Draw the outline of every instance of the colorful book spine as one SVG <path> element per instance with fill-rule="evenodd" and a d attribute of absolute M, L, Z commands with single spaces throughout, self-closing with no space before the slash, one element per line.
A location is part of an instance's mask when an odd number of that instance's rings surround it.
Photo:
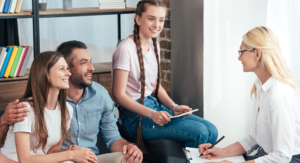
<path fill-rule="evenodd" d="M 3 11 L 4 5 L 6 0 L 0 0 L 0 13 L 4 12 Z"/>
<path fill-rule="evenodd" d="M 9 46 L 13 48 L 13 50 L 7 66 L 6 70 L 4 74 L 4 77 L 8 78 L 13 65 L 13 63 L 17 54 L 18 50 L 18 47 L 13 46 L 14 47 L 11 46 Z"/>
<path fill-rule="evenodd" d="M 28 49 L 28 47 L 26 46 L 22 46 L 24 50 L 24 52 L 22 58 L 20 60 L 21 62 L 18 69 L 16 76 L 19 76 L 22 66 L 24 62 L 24 60 L 26 56 Z"/>
<path fill-rule="evenodd" d="M 0 47 L 0 73 L 6 56 L 7 54 L 7 48 L 5 47 Z"/>
<path fill-rule="evenodd" d="M 25 48 L 21 47 L 23 48 L 18 62 L 17 65 L 17 67 L 16 68 L 13 76 L 16 77 L 16 76 L 18 72 L 19 66 L 20 68 L 21 61 L 23 57 L 25 50 Z"/>
<path fill-rule="evenodd" d="M 10 59 L 12 51 L 13 51 L 13 48 L 11 47 L 7 47 L 7 54 L 4 61 L 0 74 L 0 76 L 2 79 L 7 68 L 8 63 Z"/>
<path fill-rule="evenodd" d="M 8 11 L 10 4 L 11 0 L 6 0 L 4 5 L 3 12 L 4 13 L 8 13 Z"/>
<path fill-rule="evenodd" d="M 19 76 L 24 76 L 26 70 L 29 65 L 31 65 L 31 64 L 33 60 L 33 47 L 29 46 L 27 52 L 26 56 L 23 63 Z"/>
<path fill-rule="evenodd" d="M 11 6 L 9 10 L 10 13 L 14 13 L 16 7 L 17 1 L 18 0 L 11 0 Z"/>
<path fill-rule="evenodd" d="M 18 64 L 19 62 L 20 57 L 23 50 L 23 47 L 17 46 L 18 50 L 14 60 L 13 63 L 11 70 L 9 74 L 9 77 L 14 77 L 15 72 Z"/>

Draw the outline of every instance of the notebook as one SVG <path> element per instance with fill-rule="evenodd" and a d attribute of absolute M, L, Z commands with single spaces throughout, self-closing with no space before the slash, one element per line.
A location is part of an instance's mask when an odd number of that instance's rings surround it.
<path fill-rule="evenodd" d="M 7 54 L 4 61 L 0 74 L 0 77 L 3 78 L 5 72 L 9 61 L 10 59 L 11 54 L 13 49 L 12 47 L 7 47 Z"/>

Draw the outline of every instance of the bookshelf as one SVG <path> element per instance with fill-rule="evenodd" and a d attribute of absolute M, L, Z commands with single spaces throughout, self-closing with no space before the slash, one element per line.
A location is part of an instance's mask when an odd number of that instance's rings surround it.
<path fill-rule="evenodd" d="M 19 13 L 8 14 L 0 13 L 0 19 L 5 19 L 8 21 L 11 19 L 29 18 L 33 18 L 33 53 L 35 58 L 40 52 L 40 38 L 39 19 L 45 18 L 64 17 L 90 16 L 99 15 L 117 15 L 118 27 L 118 38 L 115 39 L 121 40 L 121 14 L 131 14 L 135 13 L 136 8 L 116 9 L 100 9 L 96 7 L 84 8 L 74 8 L 70 11 L 66 11 L 62 9 L 48 9 L 45 11 L 39 11 L 38 0 L 32 0 L 32 10 L 23 10 Z M 0 78 L 0 110 L 4 110 L 8 103 L 16 99 L 21 97 L 24 93 L 28 78 L 29 69 L 27 69 L 24 77 L 8 78 Z M 112 90 L 111 79 L 111 63 L 96 63 L 92 66 L 96 67 L 91 80 L 98 82 L 107 89 L 110 95 Z M 14 33 L 11 30 L 11 28 L 8 28 L 8 38 L 11 39 Z M 9 43 L 12 41 L 8 41 Z"/>

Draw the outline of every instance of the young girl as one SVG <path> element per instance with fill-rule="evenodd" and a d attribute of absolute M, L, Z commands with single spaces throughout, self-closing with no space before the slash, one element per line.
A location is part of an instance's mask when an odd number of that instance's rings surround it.
<path fill-rule="evenodd" d="M 260 146 L 256 155 L 252 158 L 249 157 L 247 162 L 252 163 L 276 163 L 274 162 L 286 163 L 290 162 L 293 163 L 300 162 L 300 104 L 299 97 L 297 94 L 297 84 L 281 53 L 280 47 L 277 38 L 271 30 L 266 27 L 261 26 L 253 29 L 248 32 L 243 36 L 243 40 L 240 47 L 238 59 L 243 63 L 243 72 L 254 72 L 258 78 L 254 84 L 250 95 L 255 98 L 255 101 L 253 113 L 254 116 L 253 127 L 247 135 L 241 140 L 223 149 L 215 148 L 209 150 L 205 150 L 212 145 L 209 144 L 199 145 L 199 152 L 204 154 L 204 157 L 210 159 L 216 157 L 220 158 L 243 154 L 250 150 L 254 147 L 258 145 Z"/>
<path fill-rule="evenodd" d="M 163 138 L 180 140 L 185 142 L 188 147 L 198 147 L 199 144 L 208 143 L 213 143 L 216 141 L 218 134 L 216 127 L 209 122 L 199 117 L 192 115 L 187 116 L 185 119 L 178 118 L 170 119 L 171 115 L 176 115 L 192 110 L 188 106 L 178 105 L 170 99 L 168 95 L 160 83 L 159 45 L 157 42 L 157 36 L 163 30 L 166 12 L 166 8 L 164 4 L 161 0 L 142 0 L 137 5 L 134 29 L 134 34 L 122 41 L 114 52 L 112 61 L 113 77 L 113 95 L 114 99 L 119 106 L 123 129 L 129 137 L 133 138 L 137 131 L 137 143 L 145 153 L 142 143 L 142 138 L 147 140 Z"/>
<path fill-rule="evenodd" d="M 32 64 L 26 90 L 24 96 L 19 100 L 28 106 L 30 111 L 28 117 L 25 117 L 25 121 L 14 123 L 16 124 L 10 126 L 4 145 L 0 152 L 0 162 L 10 163 L 23 162 L 37 163 L 50 162 L 59 162 L 77 159 L 79 156 L 82 162 L 86 162 L 89 161 L 95 163 L 97 162 L 97 158 L 89 149 L 79 148 L 72 150 L 68 150 L 61 152 L 61 146 L 64 138 L 69 138 L 67 131 L 70 126 L 71 118 L 73 114 L 73 108 L 66 102 L 67 94 L 67 90 L 69 87 L 69 82 L 68 80 L 71 74 L 68 70 L 68 66 L 62 54 L 50 51 L 39 54 L 34 60 Z M 92 159 L 87 159 L 89 157 Z"/>

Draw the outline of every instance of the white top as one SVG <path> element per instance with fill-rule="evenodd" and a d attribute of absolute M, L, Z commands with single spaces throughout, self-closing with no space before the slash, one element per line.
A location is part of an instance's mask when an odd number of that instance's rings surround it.
<path fill-rule="evenodd" d="M 114 52 L 112 58 L 112 69 L 119 69 L 129 71 L 129 74 L 126 89 L 126 95 L 127 95 L 134 100 L 140 99 L 141 95 L 140 69 L 136 45 L 131 38 L 128 37 L 120 43 Z M 142 52 L 143 56 L 145 72 L 145 97 L 151 95 L 154 89 L 154 86 L 156 82 L 158 70 L 157 60 L 155 54 L 153 43 L 152 39 L 150 39 L 149 44 L 149 50 Z M 160 56 L 160 48 L 158 42 L 157 44 L 158 52 L 158 56 Z"/>
<path fill-rule="evenodd" d="M 26 104 L 30 111 L 28 116 L 27 117 L 26 116 L 24 121 L 15 123 L 14 125 L 10 125 L 5 143 L 1 151 L 3 154 L 12 160 L 18 162 L 17 151 L 16 153 L 15 136 L 14 132 L 25 132 L 30 133 L 30 154 L 33 155 L 43 155 L 45 154 L 42 149 L 42 147 L 40 147 L 36 150 L 36 154 L 33 149 L 33 148 L 37 146 L 38 144 L 37 137 L 36 139 L 35 132 L 35 125 L 34 127 L 35 122 L 33 109 L 29 103 L 25 102 L 22 103 Z M 52 146 L 57 144 L 61 139 L 61 110 L 59 105 L 57 104 L 55 110 L 49 110 L 45 108 L 45 119 L 48 132 L 48 136 L 47 143 L 45 149 L 46 153 Z M 71 119 L 73 114 L 73 109 L 71 105 L 67 103 L 67 107 L 69 111 L 70 119 L 67 123 L 67 131 L 70 127 Z"/>
<path fill-rule="evenodd" d="M 247 135 L 241 140 L 239 142 L 243 147 L 247 151 L 256 144 L 260 145 L 268 155 L 255 159 L 255 163 L 286 163 L 290 162 L 292 155 L 300 154 L 300 114 L 299 116 L 300 108 L 300 101 L 293 88 L 290 86 L 281 82 L 273 77 L 271 77 L 262 85 L 260 80 L 256 80 L 255 84 L 257 88 L 257 100 L 255 101 L 253 113 L 254 117 L 253 122 L 253 127 Z"/>

